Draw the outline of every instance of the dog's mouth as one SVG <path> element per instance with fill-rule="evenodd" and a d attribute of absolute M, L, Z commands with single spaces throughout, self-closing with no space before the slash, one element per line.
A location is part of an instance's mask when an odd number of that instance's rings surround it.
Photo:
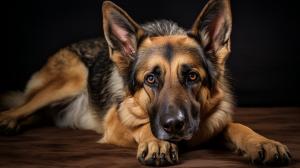
<path fill-rule="evenodd" d="M 187 140 L 185 141 L 192 139 L 193 136 L 195 132 L 195 129 L 191 129 L 191 128 L 187 130 L 186 130 L 183 132 L 181 132 L 177 134 L 169 134 L 162 130 L 163 129 L 157 129 L 160 131 L 155 131 L 154 135 L 159 139 L 167 141 L 176 142 L 182 141 L 183 140 Z"/>
<path fill-rule="evenodd" d="M 181 140 L 186 140 L 186 141 L 191 139 L 193 136 L 194 135 L 190 134 L 182 137 L 176 137 L 176 136 L 169 139 L 169 141 L 176 142 L 183 141 Z"/>

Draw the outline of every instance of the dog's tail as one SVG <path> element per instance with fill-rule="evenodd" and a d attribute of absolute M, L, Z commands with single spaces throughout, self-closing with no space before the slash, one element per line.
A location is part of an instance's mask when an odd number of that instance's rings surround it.
<path fill-rule="evenodd" d="M 22 105 L 22 104 L 26 102 L 25 101 L 26 97 L 24 93 L 20 91 L 12 91 L 8 92 L 2 95 L 0 95 L 0 109 L 1 111 L 4 110 L 8 109 Z"/>

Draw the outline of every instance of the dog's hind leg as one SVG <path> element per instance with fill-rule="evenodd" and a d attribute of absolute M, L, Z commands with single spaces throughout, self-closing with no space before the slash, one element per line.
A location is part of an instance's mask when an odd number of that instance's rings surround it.
<path fill-rule="evenodd" d="M 31 115 L 38 110 L 46 106 L 51 104 L 65 99 L 74 97 L 82 92 L 86 89 L 86 85 L 88 73 L 87 69 L 76 54 L 66 49 L 62 49 L 52 57 L 51 57 L 46 65 L 40 71 L 35 74 L 29 82 L 26 89 L 25 94 L 25 102 L 21 105 L 0 113 L 0 132 L 7 132 L 7 130 L 13 130 L 18 128 L 18 121 L 23 120 Z"/>

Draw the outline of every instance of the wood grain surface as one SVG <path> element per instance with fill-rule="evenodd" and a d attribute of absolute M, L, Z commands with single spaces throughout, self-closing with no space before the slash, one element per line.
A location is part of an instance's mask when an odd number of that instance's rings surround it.
<path fill-rule="evenodd" d="M 75 130 L 69 129 L 61 129 L 53 127 L 45 127 L 30 130 L 20 135 L 7 137 L 0 135 L 0 167 L 10 168 L 31 167 L 41 167 L 45 168 L 56 167 L 95 167 L 99 168 L 108 167 L 122 167 L 126 168 L 137 167 L 142 167 L 135 158 L 137 150 L 133 149 L 122 148 L 111 145 L 102 145 L 95 142 L 102 136 L 90 131 Z M 248 125 L 256 131 L 264 135 L 269 138 L 275 139 L 283 143 L 287 144 L 293 156 L 293 163 L 288 167 L 300 167 L 300 107 L 285 107 L 283 108 L 237 108 L 235 114 L 235 121 Z M 227 167 L 233 168 L 242 167 L 255 167 L 243 158 L 223 149 L 208 148 L 204 148 L 186 152 L 180 155 L 181 164 L 172 167 Z"/>

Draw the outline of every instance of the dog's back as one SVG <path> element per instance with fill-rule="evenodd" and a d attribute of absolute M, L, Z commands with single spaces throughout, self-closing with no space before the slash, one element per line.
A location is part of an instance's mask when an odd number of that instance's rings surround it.
<path fill-rule="evenodd" d="M 50 57 L 46 65 L 39 71 L 34 74 L 29 81 L 24 92 L 9 92 L 1 98 L 1 109 L 8 109 L 15 108 L 23 104 L 36 95 L 38 91 L 48 86 L 53 86 L 62 87 L 65 83 L 68 76 L 74 76 L 79 79 L 72 80 L 68 85 L 79 85 L 81 82 L 80 90 L 53 101 L 47 103 L 37 110 L 42 110 L 43 113 L 48 112 L 47 117 L 52 116 L 52 118 L 46 118 L 46 120 L 53 120 L 56 125 L 62 127 L 70 127 L 82 129 L 90 129 L 98 132 L 102 132 L 101 119 L 112 105 L 121 101 L 124 94 L 123 89 L 123 82 L 115 67 L 109 57 L 107 42 L 102 38 L 96 38 L 78 42 L 70 45 L 58 51 L 57 53 Z M 83 72 L 74 72 L 73 68 L 78 70 Z M 51 91 L 46 94 L 53 94 Z M 50 95 L 43 95 L 44 98 Z M 36 113 L 34 114 L 38 115 L 41 113 Z M 74 64 L 81 64 L 79 66 Z"/>

